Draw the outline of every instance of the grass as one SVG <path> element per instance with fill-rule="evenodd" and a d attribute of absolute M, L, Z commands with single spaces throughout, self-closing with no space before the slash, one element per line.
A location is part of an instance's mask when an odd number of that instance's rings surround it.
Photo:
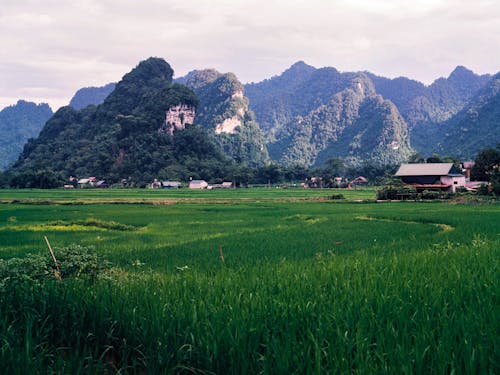
<path fill-rule="evenodd" d="M 333 193 L 285 190 L 252 189 L 214 192 L 144 192 L 144 198 L 135 191 L 122 193 L 83 192 L 71 199 L 100 202 L 92 204 L 68 205 L 0 204 L 0 258 L 22 257 L 29 253 L 46 252 L 42 236 L 47 235 L 54 246 L 91 245 L 114 266 L 107 275 L 94 283 L 78 279 L 38 284 L 20 283 L 0 292 L 0 360 L 6 373 L 64 372 L 69 373 L 139 372 L 168 373 L 498 373 L 499 260 L 500 238 L 498 205 L 474 206 L 437 203 L 352 203 L 367 196 L 367 191 L 344 194 L 347 202 L 316 199 Z M 66 191 L 35 192 L 31 196 L 55 202 L 70 199 Z M 157 199 L 174 199 L 178 205 L 138 205 L 140 199 Z M 24 191 L 2 192 L 2 201 L 19 200 Z M 103 204 L 121 199 L 135 204 Z M 220 262 L 219 247 L 224 251 L 225 263 Z"/>

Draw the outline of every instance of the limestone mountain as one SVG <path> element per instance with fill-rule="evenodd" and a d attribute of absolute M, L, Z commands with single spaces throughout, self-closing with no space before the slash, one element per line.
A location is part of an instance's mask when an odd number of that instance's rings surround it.
<path fill-rule="evenodd" d="M 437 138 L 439 141 L 437 149 L 439 153 L 456 156 L 465 159 L 472 159 L 480 151 L 488 147 L 494 147 L 500 144 L 500 71 L 482 88 L 476 94 L 466 106 L 448 121 L 441 125 L 436 131 Z"/>
<path fill-rule="evenodd" d="M 263 135 L 260 130 L 259 126 L 254 120 L 254 116 L 248 107 L 248 100 L 244 94 L 244 87 L 233 73 L 220 73 L 212 69 L 193 71 L 176 81 L 184 84 L 193 89 L 199 100 L 195 118 L 195 122 L 211 132 L 226 154 L 241 164 L 252 166 L 262 165 L 269 159 Z"/>
<path fill-rule="evenodd" d="M 452 149 L 447 149 L 448 142 L 443 143 L 444 132 L 439 129 L 462 111 L 491 78 L 490 74 L 478 75 L 464 67 L 458 65 L 447 78 L 438 78 L 429 87 L 420 82 L 404 77 L 392 79 L 378 76 L 369 72 L 364 72 L 365 76 L 372 81 L 375 93 L 381 95 L 382 99 L 392 101 L 407 127 L 408 135 L 415 150 L 425 155 L 440 152 L 451 155 Z M 268 147 L 272 159 L 281 154 L 283 146 L 287 141 L 281 138 L 289 132 L 283 127 L 288 127 L 298 115 L 303 119 L 326 104 L 338 93 L 348 88 L 353 78 L 359 73 L 347 72 L 340 72 L 330 67 L 317 69 L 302 62 L 297 62 L 280 75 L 258 83 L 250 83 L 245 86 L 246 92 L 250 101 L 249 105 L 267 138 L 271 143 Z M 463 139 L 465 149 L 474 146 L 468 144 L 468 139 Z"/>
<path fill-rule="evenodd" d="M 285 165 L 292 165 L 319 166 L 328 159 L 334 157 L 344 158 L 349 165 L 358 165 L 365 161 L 369 161 L 374 165 L 395 164 L 407 159 L 412 152 L 406 124 L 393 103 L 376 94 L 373 84 L 365 74 L 361 73 L 352 75 L 351 79 L 346 83 L 346 88 L 334 94 L 326 103 L 319 106 L 303 116 L 298 116 L 280 128 L 276 134 L 276 141 L 269 145 L 271 157 Z"/>
<path fill-rule="evenodd" d="M 409 127 L 412 144 L 418 151 L 424 154 L 431 154 L 437 151 L 440 140 L 438 135 L 439 125 L 443 124 L 464 108 L 475 95 L 490 79 L 491 75 L 478 75 L 463 66 L 457 66 L 447 78 L 440 78 L 434 81 L 431 85 L 427 86 L 419 82 L 403 77 L 392 79 L 377 76 L 371 73 L 367 73 L 374 83 L 376 90 L 384 97 L 394 102 L 407 122 Z"/>
<path fill-rule="evenodd" d="M 37 139 L 28 142 L 19 160 L 9 172 L 14 186 L 26 186 L 25 181 L 30 181 L 30 175 L 38 171 L 51 171 L 65 178 L 72 176 L 97 176 L 113 182 L 126 178 L 138 184 L 145 184 L 156 178 L 171 179 L 206 178 L 222 175 L 229 162 L 203 128 L 187 123 L 182 107 L 194 111 L 198 103 L 196 96 L 188 87 L 172 82 L 173 69 L 163 59 L 149 58 L 127 73 L 101 105 L 87 107 L 78 111 L 69 106 L 61 108 L 46 124 Z M 183 131 L 170 130 L 175 124 L 183 126 Z"/>
<path fill-rule="evenodd" d="M 280 75 L 258 83 L 251 83 L 244 86 L 250 102 L 250 109 L 255 113 L 256 119 L 264 133 L 270 140 L 274 140 L 276 134 L 282 126 L 290 122 L 294 117 L 306 114 L 329 101 L 333 95 L 347 87 L 354 75 L 350 73 L 341 73 L 330 67 L 317 69 L 302 62 L 297 62 Z"/>
<path fill-rule="evenodd" d="M 79 89 L 74 95 L 70 101 L 69 105 L 75 109 L 79 110 L 84 108 L 90 105 L 98 105 L 102 103 L 110 93 L 115 89 L 116 83 L 109 83 L 101 87 L 87 87 Z"/>
<path fill-rule="evenodd" d="M 37 136 L 45 123 L 53 114 L 49 105 L 44 103 L 40 104 L 19 100 L 17 104 L 4 108 L 0 113 L 0 170 L 3 170 L 16 161 L 23 149 L 24 144 L 30 139 Z"/>

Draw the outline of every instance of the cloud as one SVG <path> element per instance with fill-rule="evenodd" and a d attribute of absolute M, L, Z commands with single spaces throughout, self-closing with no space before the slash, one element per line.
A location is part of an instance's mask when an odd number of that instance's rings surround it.
<path fill-rule="evenodd" d="M 0 107 L 15 103 L 18 98 L 47 101 L 54 107 L 66 104 L 77 89 L 84 86 L 99 85 L 118 80 L 141 60 L 151 56 L 163 56 L 180 76 L 193 69 L 212 67 L 224 72 L 232 71 L 243 81 L 259 81 L 281 72 L 298 59 L 316 66 L 334 66 L 341 70 L 368 70 L 391 77 L 405 75 L 429 83 L 435 78 L 448 75 L 456 65 L 464 65 L 480 73 L 499 71 L 498 51 L 500 47 L 500 2 L 493 0 L 359 0 L 216 0 L 147 0 L 140 2 L 129 0 L 78 0 L 66 2 L 58 0 L 5 0 L 0 11 L 0 43 L 2 50 L 0 69 Z"/>

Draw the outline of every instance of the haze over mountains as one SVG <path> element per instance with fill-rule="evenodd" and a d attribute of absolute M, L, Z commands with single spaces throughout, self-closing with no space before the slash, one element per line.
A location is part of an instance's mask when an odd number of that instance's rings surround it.
<path fill-rule="evenodd" d="M 332 157 L 344 159 L 347 165 L 356 166 L 365 163 L 376 166 L 401 163 L 416 151 L 426 156 L 435 153 L 469 159 L 483 148 L 496 145 L 500 140 L 500 75 L 477 75 L 460 65 L 446 78 L 439 78 L 428 86 L 405 77 L 389 79 L 366 72 L 340 72 L 333 67 L 316 68 L 299 61 L 279 75 L 258 83 L 242 84 L 233 73 L 220 73 L 212 69 L 194 71 L 172 82 L 171 67 L 161 59 L 149 59 L 140 64 L 119 83 L 97 88 L 83 88 L 76 93 L 69 106 L 59 110 L 47 124 L 37 140 L 27 145 L 14 170 L 48 169 L 71 174 L 100 172 L 117 178 L 136 173 L 134 169 L 153 163 L 155 167 L 148 167 L 138 176 L 141 180 L 161 174 L 168 178 L 181 177 L 191 174 L 202 175 L 196 169 L 209 171 L 204 154 L 216 164 L 230 160 L 234 163 L 254 167 L 273 161 L 283 165 L 319 166 Z M 189 143 L 174 151 L 181 141 L 168 144 L 157 134 L 171 134 L 174 139 L 184 133 L 207 140 L 191 140 L 195 152 L 190 156 Z M 195 145 L 198 141 L 213 149 L 202 151 Z M 188 125 L 193 122 L 202 128 L 195 131 Z M 69 154 L 61 154 L 60 149 L 73 151 Z M 69 142 L 67 137 L 78 137 L 77 141 Z M 47 154 L 58 155 L 51 159 Z"/>

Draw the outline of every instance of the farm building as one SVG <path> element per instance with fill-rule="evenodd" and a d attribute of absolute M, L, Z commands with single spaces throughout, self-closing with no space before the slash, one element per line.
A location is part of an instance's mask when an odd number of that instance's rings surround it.
<path fill-rule="evenodd" d="M 454 173 L 453 163 L 425 163 L 423 164 L 402 164 L 394 176 L 400 177 L 405 184 L 415 187 L 418 192 L 425 190 L 438 190 L 442 191 L 455 192 L 457 187 L 464 187 L 466 182 L 464 174 Z"/>
<path fill-rule="evenodd" d="M 177 181 L 163 181 L 162 184 L 163 189 L 177 189 L 181 187 L 181 182 Z"/>
<path fill-rule="evenodd" d="M 362 176 L 359 176 L 357 177 L 351 181 L 351 184 L 356 185 L 366 185 L 368 183 L 368 179 L 366 177 Z"/>
<path fill-rule="evenodd" d="M 205 189 L 208 187 L 208 183 L 204 180 L 191 180 L 189 184 L 189 189 Z"/>

